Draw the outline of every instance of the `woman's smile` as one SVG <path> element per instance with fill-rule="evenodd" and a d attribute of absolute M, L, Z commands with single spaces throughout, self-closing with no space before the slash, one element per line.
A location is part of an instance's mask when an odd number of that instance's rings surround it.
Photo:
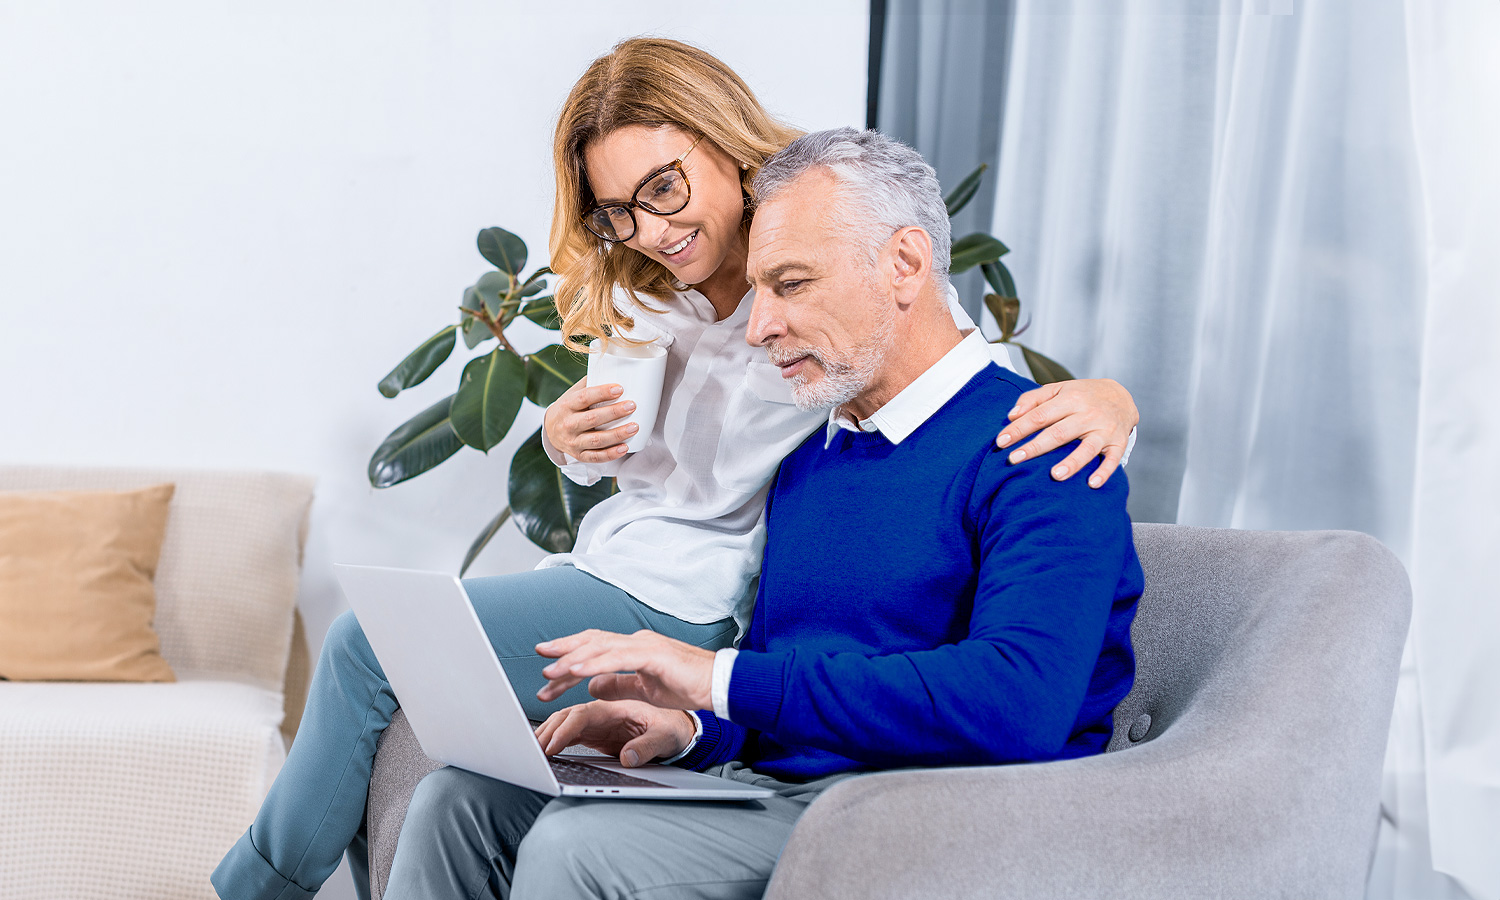
<path fill-rule="evenodd" d="M 699 231 L 695 229 L 675 244 L 663 248 L 658 251 L 667 262 L 674 266 L 680 266 L 686 263 L 692 254 L 692 250 L 696 247 L 696 241 Z"/>

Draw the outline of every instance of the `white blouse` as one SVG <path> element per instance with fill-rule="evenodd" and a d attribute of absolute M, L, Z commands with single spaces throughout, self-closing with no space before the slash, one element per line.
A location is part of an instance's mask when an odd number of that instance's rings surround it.
<path fill-rule="evenodd" d="M 568 478 L 584 486 L 615 476 L 620 491 L 593 508 L 582 521 L 574 552 L 546 556 L 537 568 L 572 565 L 624 590 L 648 606 L 688 622 L 706 624 L 733 616 L 742 634 L 750 620 L 765 537 L 763 510 L 768 484 L 781 460 L 828 421 L 828 411 L 798 411 L 778 368 L 768 361 L 764 350 L 745 341 L 753 294 L 747 294 L 728 318 L 715 322 L 715 310 L 704 294 L 690 288 L 665 303 L 642 298 L 665 311 L 659 313 L 633 311 L 635 339 L 657 340 L 669 348 L 663 402 L 649 444 L 640 451 L 603 464 L 584 463 L 562 452 L 543 437 L 545 450 Z M 975 328 L 950 285 L 949 302 L 961 331 Z M 988 344 L 998 364 L 1011 368 L 1004 346 Z"/>

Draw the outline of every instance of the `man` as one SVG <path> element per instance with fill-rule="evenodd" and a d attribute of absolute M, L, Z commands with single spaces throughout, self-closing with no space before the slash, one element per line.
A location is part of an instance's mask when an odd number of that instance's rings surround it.
<path fill-rule="evenodd" d="M 557 713 L 537 733 L 549 754 L 578 741 L 618 755 L 627 766 L 658 758 L 775 789 L 778 796 L 757 804 L 557 801 L 453 768 L 429 775 L 413 798 L 387 896 L 474 896 L 487 880 L 494 894 L 519 897 L 759 897 L 798 815 L 824 788 L 858 772 L 909 766 L 980 765 L 1070 758 L 1101 752 L 1110 737 L 1112 709 L 1130 689 L 1134 671 L 1128 633 L 1143 580 L 1132 546 L 1123 476 L 1093 490 L 1082 479 L 1054 482 L 1046 465 L 1009 466 L 992 439 L 1019 395 L 1034 385 L 993 365 L 980 335 L 960 336 L 945 306 L 950 230 L 935 175 L 913 150 L 876 133 L 846 129 L 804 136 L 768 162 L 758 175 L 748 268 L 755 299 L 747 336 L 779 366 L 800 407 L 830 409 L 829 424 L 783 461 L 767 501 L 767 542 L 754 620 L 740 648 L 713 653 L 648 632 L 626 635 L 587 631 L 537 647 L 550 663 L 544 701 L 587 679 L 598 701 Z"/>

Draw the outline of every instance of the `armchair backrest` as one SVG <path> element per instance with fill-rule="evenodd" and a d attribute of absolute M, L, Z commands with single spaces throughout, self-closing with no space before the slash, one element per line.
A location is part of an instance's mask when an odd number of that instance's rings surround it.
<path fill-rule="evenodd" d="M 155 624 L 163 655 L 180 678 L 213 678 L 238 681 L 281 692 L 291 650 L 301 558 L 313 494 L 313 480 L 304 476 L 264 472 L 179 469 L 127 469 L 0 466 L 0 490 L 128 490 L 170 481 L 176 484 L 155 582 L 157 597 Z"/>
<path fill-rule="evenodd" d="M 1297 845 L 1322 882 L 1359 887 L 1378 824 L 1380 777 L 1400 659 L 1410 615 L 1410 584 L 1394 554 L 1370 536 L 1353 532 L 1261 532 L 1137 524 L 1135 538 L 1147 583 L 1132 632 L 1137 659 L 1136 686 L 1116 710 L 1111 750 L 1123 750 L 1119 762 L 1132 758 L 1130 746 L 1152 741 L 1151 762 L 1193 757 L 1201 784 L 1217 786 L 1217 803 L 1246 821 L 1246 833 L 1278 834 L 1266 846 Z M 1216 834 L 1206 823 L 1201 833 Z"/>
<path fill-rule="evenodd" d="M 1339 734 L 1341 724 L 1384 720 L 1382 715 L 1359 714 L 1368 705 L 1388 706 L 1410 613 L 1410 587 L 1404 569 L 1392 553 L 1372 537 L 1354 532 L 1263 532 L 1142 524 L 1134 525 L 1135 542 L 1146 576 L 1146 587 L 1131 634 L 1138 664 L 1134 689 L 1116 709 L 1111 751 L 1155 738 L 1170 727 L 1217 728 L 1222 736 L 1252 740 L 1277 735 L 1303 742 Z"/>

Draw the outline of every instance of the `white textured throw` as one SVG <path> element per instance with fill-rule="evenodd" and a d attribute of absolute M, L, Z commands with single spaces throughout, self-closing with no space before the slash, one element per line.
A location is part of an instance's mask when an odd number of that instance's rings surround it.
<path fill-rule="evenodd" d="M 207 875 L 250 822 L 285 756 L 279 726 L 283 710 L 281 693 L 229 682 L 190 681 L 167 684 L 0 683 L 0 900 L 131 898 L 212 900 L 215 896 Z"/>

